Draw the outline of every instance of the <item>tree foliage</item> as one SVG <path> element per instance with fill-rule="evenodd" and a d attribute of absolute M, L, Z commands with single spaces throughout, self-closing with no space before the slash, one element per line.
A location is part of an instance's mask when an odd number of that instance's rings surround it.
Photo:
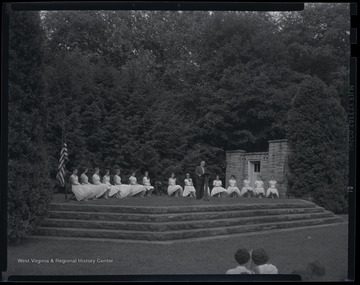
<path fill-rule="evenodd" d="M 33 231 L 47 212 L 52 190 L 50 186 L 51 177 L 49 171 L 49 161 L 47 155 L 47 146 L 45 142 L 45 135 L 47 128 L 48 111 L 46 105 L 45 83 L 43 77 L 43 32 L 40 26 L 40 18 L 37 12 L 12 12 L 10 20 L 9 71 L 9 107 L 8 120 L 9 124 L 8 143 L 8 187 L 9 191 L 8 200 L 8 210 L 9 214 L 8 225 L 8 233 L 12 242 L 26 236 Z"/>
<path fill-rule="evenodd" d="M 310 77 L 300 84 L 299 89 L 293 100 L 291 109 L 289 112 L 289 130 L 288 135 L 289 141 L 292 146 L 292 152 L 289 158 L 289 169 L 290 175 L 289 180 L 290 192 L 296 196 L 301 196 L 306 194 L 310 194 L 318 204 L 334 212 L 341 212 L 346 210 L 347 204 L 345 200 L 348 172 L 347 174 L 348 156 L 348 130 L 343 126 L 346 126 L 346 112 L 341 106 L 339 100 L 336 98 L 334 90 L 328 87 L 320 80 L 316 78 Z"/>

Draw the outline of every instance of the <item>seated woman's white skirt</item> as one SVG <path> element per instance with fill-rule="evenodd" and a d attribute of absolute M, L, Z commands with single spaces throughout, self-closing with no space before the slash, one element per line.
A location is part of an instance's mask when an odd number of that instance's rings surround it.
<path fill-rule="evenodd" d="M 91 185 L 72 185 L 72 191 L 74 194 L 77 200 L 80 201 L 86 199 L 92 198 L 93 196 L 93 192 L 91 188 L 89 186 Z"/>
<path fill-rule="evenodd" d="M 213 196 L 219 193 L 226 192 L 226 189 L 220 186 L 216 186 L 212 188 L 211 192 L 211 196 Z"/>
<path fill-rule="evenodd" d="M 253 192 L 254 191 L 253 187 L 247 186 L 243 186 L 245 187 L 242 187 L 241 191 L 241 195 L 243 195 L 247 193 L 249 191 Z"/>
<path fill-rule="evenodd" d="M 120 197 L 118 198 L 123 198 L 129 196 L 130 196 L 131 190 L 131 186 L 133 185 L 122 184 L 120 185 L 116 185 L 120 188 L 120 192 L 118 192 Z"/>
<path fill-rule="evenodd" d="M 230 186 L 229 186 L 226 191 L 229 195 L 234 192 L 235 192 L 239 195 L 241 195 L 239 188 L 235 186 L 234 187 Z"/>
<path fill-rule="evenodd" d="M 171 196 L 175 191 L 180 190 L 182 193 L 183 188 L 179 185 L 170 185 L 169 187 L 168 185 L 168 189 L 167 192 L 168 190 L 168 195 Z"/>
<path fill-rule="evenodd" d="M 264 188 L 255 188 L 255 194 L 257 195 L 261 194 L 265 195 L 265 191 Z"/>
<path fill-rule="evenodd" d="M 150 186 L 144 186 L 147 191 L 152 190 L 154 190 L 154 187 L 149 185 Z"/>
<path fill-rule="evenodd" d="M 185 197 L 189 195 L 191 193 L 196 193 L 196 191 L 194 187 L 195 186 L 186 186 L 185 185 L 184 190 L 182 195 Z"/>
<path fill-rule="evenodd" d="M 110 185 L 110 189 L 109 194 L 110 197 L 121 191 L 121 187 L 120 186 L 122 185 Z"/>
<path fill-rule="evenodd" d="M 108 185 L 104 184 L 89 184 L 92 194 L 93 195 L 89 198 L 94 198 L 94 197 L 98 198 L 102 196 L 110 187 Z"/>
<path fill-rule="evenodd" d="M 267 197 L 271 194 L 274 194 L 278 196 L 279 198 L 279 194 L 277 188 L 268 188 L 266 193 L 266 197 Z"/>
<path fill-rule="evenodd" d="M 129 185 L 130 187 L 130 192 L 129 192 L 128 196 L 133 196 L 141 192 L 146 191 L 146 188 L 142 185 L 138 184 L 136 185 Z"/>

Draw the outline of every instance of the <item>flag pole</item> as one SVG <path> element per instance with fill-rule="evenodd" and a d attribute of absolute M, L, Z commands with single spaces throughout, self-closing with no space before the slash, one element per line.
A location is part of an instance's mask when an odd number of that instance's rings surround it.
<path fill-rule="evenodd" d="M 64 143 L 66 143 L 65 131 L 65 127 L 63 124 L 62 133 L 62 145 L 63 147 Z M 66 187 L 67 185 L 66 184 L 67 182 L 65 178 L 66 178 L 66 171 L 64 177 L 64 179 L 65 200 L 66 202 L 67 198 L 67 187 Z"/>

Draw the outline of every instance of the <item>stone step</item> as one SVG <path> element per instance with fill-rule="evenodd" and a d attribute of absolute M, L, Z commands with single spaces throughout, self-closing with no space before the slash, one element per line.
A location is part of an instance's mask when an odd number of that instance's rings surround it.
<path fill-rule="evenodd" d="M 293 220 L 289 221 L 266 223 L 247 225 L 225 226 L 210 228 L 193 229 L 169 231 L 160 232 L 142 231 L 118 230 L 103 229 L 83 228 L 68 228 L 46 227 L 39 227 L 36 234 L 39 235 L 66 237 L 84 237 L 91 238 L 114 239 L 127 239 L 138 240 L 159 241 L 180 240 L 189 238 L 208 237 L 219 235 L 228 235 L 241 233 L 245 233 L 269 230 L 292 228 L 308 226 L 312 226 L 336 223 L 345 223 L 340 217 L 332 216 L 334 217 L 311 219 Z"/>
<path fill-rule="evenodd" d="M 180 206 L 165 206 L 157 207 L 135 206 L 113 205 L 82 204 L 80 203 L 50 203 L 50 211 L 68 211 L 89 212 L 132 213 L 154 214 L 169 213 L 178 213 L 201 212 L 208 212 L 213 211 L 220 212 L 238 210 L 251 210 L 272 209 L 295 208 L 313 208 L 317 206 L 314 203 L 310 202 L 292 203 L 281 202 L 277 203 L 244 204 L 240 204 L 204 205 Z"/>
<path fill-rule="evenodd" d="M 150 222 L 184 221 L 195 220 L 213 219 L 242 217 L 275 215 L 286 214 L 316 213 L 322 212 L 325 210 L 320 207 L 315 207 L 313 208 L 293 208 L 275 209 L 253 210 L 236 210 L 220 212 L 203 212 L 181 213 L 155 214 L 147 214 L 147 215 L 135 213 L 120 213 L 98 212 L 60 211 L 50 211 L 49 216 L 50 219 L 62 219 L 85 220 L 117 221 L 127 221 Z"/>
<path fill-rule="evenodd" d="M 103 229 L 123 230 L 140 231 L 154 231 L 158 232 L 191 229 L 206 228 L 214 228 L 224 226 L 224 227 L 240 225 L 245 225 L 269 223 L 288 221 L 294 220 L 311 219 L 334 217 L 333 213 L 329 212 L 322 212 L 320 213 L 294 214 L 290 215 L 257 216 L 255 217 L 220 219 L 170 222 L 139 222 L 129 221 L 125 222 L 111 221 L 85 220 L 57 219 L 47 219 L 43 221 L 42 226 L 47 227 L 82 228 Z"/>

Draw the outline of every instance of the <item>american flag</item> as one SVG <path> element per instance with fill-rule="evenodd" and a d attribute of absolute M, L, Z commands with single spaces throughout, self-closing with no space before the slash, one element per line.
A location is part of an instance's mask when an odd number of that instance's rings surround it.
<path fill-rule="evenodd" d="M 57 179 L 64 188 L 65 184 L 65 165 L 68 160 L 67 145 L 66 143 L 63 143 L 62 150 L 61 148 L 59 163 L 58 168 L 58 172 L 56 177 Z"/>

